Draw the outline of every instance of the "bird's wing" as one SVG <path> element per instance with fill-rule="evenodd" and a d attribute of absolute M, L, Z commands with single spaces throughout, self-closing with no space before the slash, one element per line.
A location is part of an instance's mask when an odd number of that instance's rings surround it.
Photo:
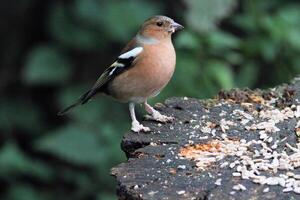
<path fill-rule="evenodd" d="M 133 64 L 139 54 L 143 51 L 143 47 L 136 47 L 120 55 L 117 59 L 111 66 L 106 69 L 98 79 L 90 91 L 90 95 L 87 96 L 93 95 L 94 91 L 95 92 L 102 87 L 102 86 L 115 77 L 126 70 L 128 70 Z"/>
<path fill-rule="evenodd" d="M 133 66 L 134 62 L 138 56 L 143 50 L 143 47 L 139 46 L 134 46 L 131 41 L 123 50 L 122 53 L 111 66 L 106 69 L 101 75 L 91 89 L 89 90 L 79 98 L 76 102 L 60 112 L 59 111 L 59 115 L 62 115 L 78 105 L 86 103 L 89 99 L 91 99 L 94 95 L 100 91 L 102 86 L 103 86 L 115 77 L 128 69 Z"/>

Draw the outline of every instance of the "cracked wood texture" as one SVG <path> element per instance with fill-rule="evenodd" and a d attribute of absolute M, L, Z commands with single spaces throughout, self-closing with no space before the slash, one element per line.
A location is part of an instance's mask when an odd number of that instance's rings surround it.
<path fill-rule="evenodd" d="M 233 163 L 237 160 L 236 156 L 228 155 L 199 169 L 198 159 L 188 159 L 179 154 L 183 148 L 194 145 L 208 144 L 212 140 L 221 140 L 225 137 L 237 141 L 242 139 L 246 141 L 254 140 L 259 141 L 262 134 L 260 129 L 252 129 L 246 126 L 262 121 L 257 114 L 262 110 L 272 108 L 282 110 L 287 107 L 295 109 L 300 105 L 300 77 L 295 79 L 290 83 L 279 86 L 274 89 L 262 90 L 236 89 L 228 91 L 221 91 L 216 98 L 203 101 L 191 98 L 170 98 L 162 104 L 157 104 L 155 108 L 163 114 L 175 117 L 175 122 L 163 124 L 152 121 L 142 121 L 143 125 L 151 127 L 151 133 L 138 133 L 128 132 L 124 137 L 121 144 L 122 150 L 126 153 L 128 161 L 117 166 L 112 169 L 112 174 L 117 180 L 117 194 L 119 199 L 141 200 L 156 199 L 249 199 L 299 199 L 300 195 L 295 192 L 281 192 L 284 188 L 277 184 L 273 185 L 255 183 L 249 179 L 231 175 L 237 170 L 228 166 L 221 167 L 222 163 Z M 266 131 L 269 138 L 273 136 L 270 145 L 277 141 L 284 141 L 278 143 L 275 149 L 279 152 L 286 149 L 288 154 L 292 153 L 286 148 L 286 142 L 294 146 L 299 141 L 295 129 L 300 117 L 292 117 L 276 123 L 277 131 Z M 241 125 L 241 119 L 234 116 L 235 109 L 251 114 L 253 119 Z M 285 173 L 290 170 L 267 171 L 261 173 L 269 173 L 268 177 L 277 175 L 281 173 Z M 239 183 L 247 189 L 245 190 L 232 188 Z M 300 175 L 300 170 L 296 167 L 292 172 Z M 206 131 L 203 126 L 211 125 L 211 130 Z M 220 126 L 222 119 L 230 123 Z M 269 102 L 267 106 L 265 102 Z"/>

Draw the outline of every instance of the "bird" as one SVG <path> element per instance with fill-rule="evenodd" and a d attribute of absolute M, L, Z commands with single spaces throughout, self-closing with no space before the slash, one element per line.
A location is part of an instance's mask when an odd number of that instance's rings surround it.
<path fill-rule="evenodd" d="M 160 15 L 156 15 L 144 21 L 134 38 L 128 42 L 114 62 L 103 72 L 93 86 L 74 103 L 58 113 L 58 115 L 64 115 L 76 106 L 85 104 L 87 102 L 97 94 L 101 93 L 110 96 L 120 102 L 129 103 L 129 109 L 132 122 L 131 129 L 134 132 L 149 132 L 150 128 L 142 125 L 137 119 L 135 113 L 135 104 L 143 104 L 146 112 L 149 114 L 151 119 L 159 122 L 170 122 L 175 119 L 169 116 L 165 116 L 148 104 L 147 100 L 158 95 L 161 91 L 168 83 L 173 75 L 176 63 L 176 55 L 171 36 L 178 30 L 185 28 L 169 17 Z"/>

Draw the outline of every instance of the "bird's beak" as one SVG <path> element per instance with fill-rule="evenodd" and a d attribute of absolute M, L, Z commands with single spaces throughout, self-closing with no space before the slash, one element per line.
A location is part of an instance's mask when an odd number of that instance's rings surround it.
<path fill-rule="evenodd" d="M 174 21 L 171 25 L 174 30 L 176 31 L 184 28 L 181 24 L 175 22 Z"/>

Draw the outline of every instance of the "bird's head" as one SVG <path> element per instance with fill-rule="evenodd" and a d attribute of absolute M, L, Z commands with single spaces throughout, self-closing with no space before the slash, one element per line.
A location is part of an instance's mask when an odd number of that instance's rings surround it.
<path fill-rule="evenodd" d="M 172 19 L 168 17 L 164 16 L 154 16 L 145 21 L 141 28 L 140 32 L 139 33 L 145 36 L 148 36 L 153 37 L 157 39 L 162 39 L 168 37 L 169 37 L 178 30 L 184 28 L 183 26 L 176 22 Z"/>

